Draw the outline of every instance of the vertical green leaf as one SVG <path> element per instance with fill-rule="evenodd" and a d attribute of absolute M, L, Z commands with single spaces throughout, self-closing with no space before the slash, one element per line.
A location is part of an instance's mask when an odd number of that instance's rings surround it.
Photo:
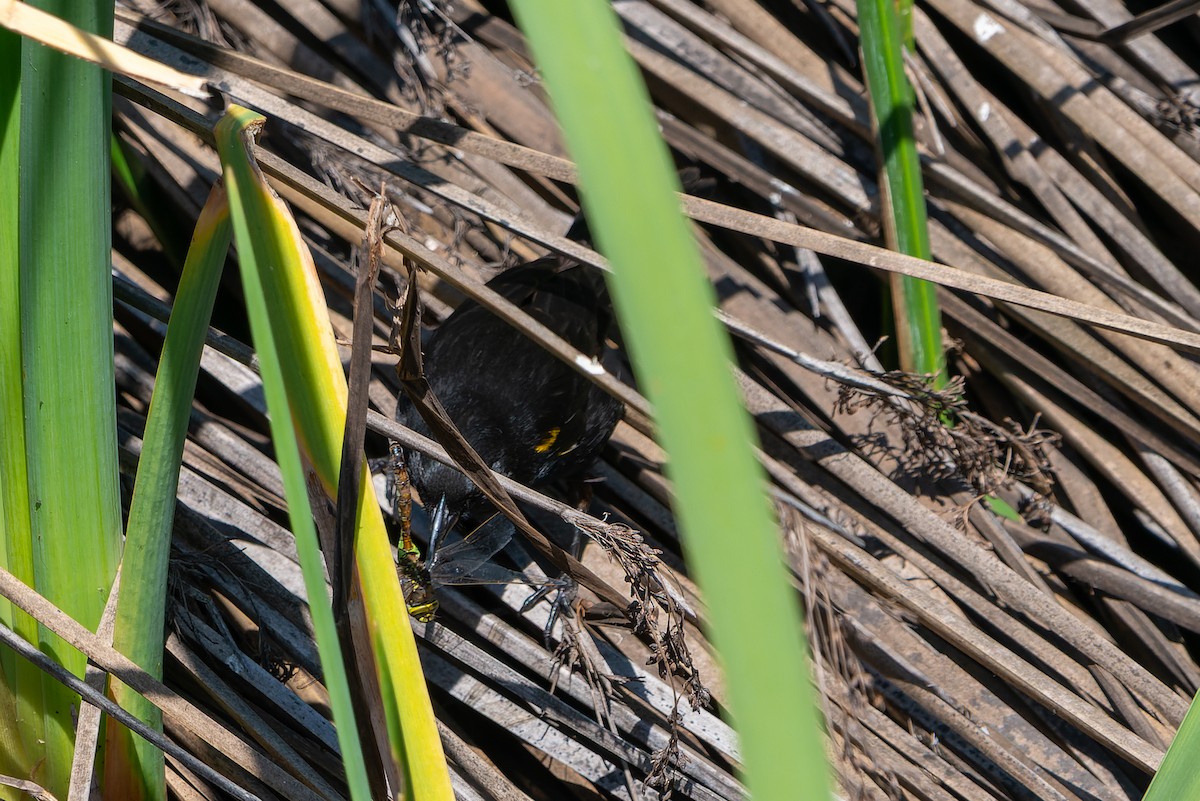
<path fill-rule="evenodd" d="M 1196 758 L 1200 751 L 1200 706 L 1195 697 L 1188 711 L 1144 797 L 1144 801 L 1173 801 L 1200 798 L 1200 771 L 1196 771 Z"/>
<path fill-rule="evenodd" d="M 300 460 L 300 451 L 331 498 L 338 481 L 348 391 L 316 269 L 287 208 L 268 186 L 247 152 L 251 136 L 262 125 L 263 117 L 233 105 L 215 131 L 223 163 L 248 310 L 260 360 L 276 454 L 283 476 L 292 524 L 352 796 L 367 798 L 365 765 L 350 703 L 345 666 L 341 657 Z M 381 514 L 364 461 L 360 468 L 361 491 L 356 512 L 355 558 L 388 721 L 392 728 L 392 752 L 404 773 L 406 797 L 418 800 L 448 801 L 454 798 L 445 761 Z"/>
<path fill-rule="evenodd" d="M 656 125 L 644 85 L 622 47 L 615 15 L 604 0 L 516 0 L 511 4 L 529 41 L 579 170 L 583 201 L 598 242 L 612 264 L 614 300 L 639 378 L 651 401 L 676 492 L 675 510 L 684 534 L 689 564 L 695 569 L 710 611 L 711 631 L 725 669 L 733 718 L 742 740 L 746 782 L 755 800 L 828 798 L 827 768 L 808 668 L 798 603 L 785 570 L 778 535 L 765 494 L 763 474 L 753 455 L 754 432 L 741 404 L 730 369 L 731 345 L 712 314 L 713 294 L 671 189 L 679 186 Z M 670 298 L 670 315 L 663 314 L 663 298 Z"/>
<path fill-rule="evenodd" d="M 16 573 L 86 626 L 98 625 L 120 554 L 120 512 L 117 477 L 111 293 L 108 139 L 109 119 L 109 76 L 104 71 L 36 45 L 10 40 L 3 43 L 3 148 L 4 235 L 1 280 L 10 300 L 2 313 L 5 422 L 21 421 L 3 435 L 4 557 Z M 58 795 L 65 795 L 73 747 L 73 715 L 79 699 L 54 682 L 32 674 L 28 667 L 5 658 L 3 666 L 10 668 L 27 763 L 20 772 Z M 88 30 L 111 34 L 112 3 L 92 2 L 43 6 Z M 17 629 L 77 674 L 83 674 L 84 658 L 47 632 L 35 630 L 17 616 Z M 8 377 L 19 373 L 20 408 Z"/>
<path fill-rule="evenodd" d="M 203 346 L 231 236 L 228 207 L 222 186 L 213 189 L 199 217 L 173 308 L 157 371 L 130 508 L 123 571 L 133 579 L 122 583 L 114 630 L 114 646 L 156 678 L 162 679 L 168 564 L 180 468 Z M 105 797 L 126 799 L 165 798 L 165 767 L 162 752 L 110 719 L 107 725 Z M 110 694 L 122 707 L 161 731 L 161 712 L 142 696 L 113 681 Z"/>
<path fill-rule="evenodd" d="M 931 257 L 920 163 L 913 134 L 913 92 L 905 74 L 903 56 L 904 38 L 894 0 L 857 0 L 865 72 L 877 126 L 879 144 L 884 160 L 884 203 L 885 226 L 894 231 L 896 250 L 928 261 Z M 946 384 L 945 360 L 942 344 L 940 313 L 936 299 L 936 287 L 928 282 L 898 276 L 891 281 L 901 367 L 908 371 L 935 376 L 935 387 Z"/>
<path fill-rule="evenodd" d="M 20 306 L 15 302 L 0 303 L 0 557 L 11 572 L 30 584 L 33 580 L 30 546 L 28 496 L 26 479 Z M 19 231 L 20 85 L 22 42 L 18 36 L 0 28 L 0 298 L 20 298 Z M 36 673 L 7 649 L 0 649 L 0 750 L 0 771 L 15 776 L 29 765 L 21 731 L 22 722 L 33 716 L 33 709 L 17 695 L 16 688 L 29 682 L 31 676 L 40 688 Z M 0 601 L 0 620 L 31 641 L 36 641 L 37 630 L 30 617 L 15 611 L 8 601 Z"/>

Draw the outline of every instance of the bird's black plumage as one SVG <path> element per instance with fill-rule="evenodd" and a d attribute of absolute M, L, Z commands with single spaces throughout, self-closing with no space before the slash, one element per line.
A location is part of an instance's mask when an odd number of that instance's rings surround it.
<path fill-rule="evenodd" d="M 466 301 L 435 331 L 424 349 L 424 371 L 432 391 L 472 447 L 493 470 L 530 486 L 572 477 L 591 464 L 611 434 L 624 409 L 622 404 L 490 311 L 473 301 Z M 601 275 L 597 269 L 558 257 L 548 257 L 502 272 L 487 285 L 598 363 L 605 361 L 606 343 L 612 332 L 612 306 Z M 407 454 L 409 475 L 427 508 L 434 512 L 435 539 L 461 515 L 479 518 L 489 505 L 470 480 L 456 470 L 416 451 Z M 402 401 L 396 415 L 399 422 L 424 434 L 429 431 L 414 407 Z"/>

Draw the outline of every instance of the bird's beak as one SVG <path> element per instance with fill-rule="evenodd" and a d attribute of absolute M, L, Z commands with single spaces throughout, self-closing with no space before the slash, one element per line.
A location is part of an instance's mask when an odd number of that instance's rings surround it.
<path fill-rule="evenodd" d="M 439 499 L 432 515 L 430 541 L 426 561 L 428 565 L 435 556 L 437 547 L 442 539 L 454 526 L 458 521 L 459 513 L 452 513 L 448 508 L 444 494 Z"/>

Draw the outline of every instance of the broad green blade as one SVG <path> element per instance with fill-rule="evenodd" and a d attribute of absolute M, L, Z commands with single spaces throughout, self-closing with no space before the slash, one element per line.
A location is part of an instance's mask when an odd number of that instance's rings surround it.
<path fill-rule="evenodd" d="M 1190 708 L 1168 750 L 1161 765 L 1144 797 L 1144 801 L 1175 801 L 1200 798 L 1200 771 L 1196 770 L 1197 759 L 1200 754 L 1200 705 L 1194 697 Z"/>
<path fill-rule="evenodd" d="M 731 711 L 741 739 L 746 784 L 756 801 L 829 798 L 828 771 L 806 656 L 799 603 L 792 589 L 765 491 L 764 475 L 753 454 L 754 434 L 731 375 L 732 346 L 712 315 L 714 299 L 695 245 L 670 191 L 679 187 L 657 127 L 645 88 L 622 46 L 616 17 L 605 0 L 514 0 L 511 5 L 529 41 L 579 171 L 584 205 L 597 240 L 612 265 L 612 293 L 640 382 L 650 398 L 676 492 L 675 505 L 690 566 L 695 570 L 711 613 L 711 632 L 726 672 Z"/>
<path fill-rule="evenodd" d="M 110 265 L 109 164 L 109 76 L 103 70 L 6 34 L 0 42 L 0 171 L 0 287 L 5 301 L 0 316 L 0 369 L 4 385 L 0 479 L 4 549 L 0 556 L 11 570 L 85 626 L 95 629 L 108 596 L 119 556 L 121 519 L 118 493 Z M 0 660 L 20 720 L 21 764 L 12 772 L 32 779 L 60 798 L 66 796 L 73 748 L 75 695 L 8 654 Z M 15 629 L 80 676 L 85 662 L 77 652 L 21 615 L 11 615 Z M 112 4 L 64 3 L 42 5 L 88 30 L 111 35 Z M 5 742 L 12 742 L 11 717 L 0 724 Z"/>
<path fill-rule="evenodd" d="M 114 633 L 114 646 L 157 679 L 162 679 L 168 565 L 180 469 L 203 346 L 231 236 L 228 206 L 222 186 L 213 189 L 201 213 L 178 290 L 158 366 L 128 518 L 124 575 L 137 578 L 122 582 Z M 105 797 L 126 799 L 165 798 L 165 764 L 162 752 L 111 719 L 107 725 Z M 122 707 L 156 729 L 161 730 L 161 711 L 143 697 L 114 680 L 109 692 Z"/>
<path fill-rule="evenodd" d="M 0 303 L 0 520 L 0 558 L 12 573 L 32 585 L 28 491 L 25 463 L 24 417 L 20 306 L 15 303 Z M 20 298 L 19 249 L 20 68 L 22 52 L 21 38 L 0 29 L 0 298 Z M 31 719 L 34 714 L 28 695 L 22 700 L 14 691 L 37 674 L 7 649 L 0 649 L 0 773 L 18 776 L 30 763 L 18 721 Z M 15 611 L 8 600 L 0 600 L 0 620 L 30 641 L 37 641 L 37 627 L 28 616 Z"/>
<path fill-rule="evenodd" d="M 346 411 L 347 387 L 314 264 L 286 207 L 266 183 L 249 153 L 250 140 L 265 118 L 233 105 L 215 131 L 223 164 L 254 338 L 261 363 L 277 457 L 284 475 L 291 517 L 348 776 L 354 798 L 366 798 L 366 779 L 325 582 L 323 565 L 312 521 L 297 443 L 330 497 L 335 497 Z M 406 797 L 419 801 L 453 799 L 447 768 L 379 506 L 364 461 L 356 520 L 355 554 L 385 702 L 384 710 L 393 731 L 392 748 L 406 779 Z"/>

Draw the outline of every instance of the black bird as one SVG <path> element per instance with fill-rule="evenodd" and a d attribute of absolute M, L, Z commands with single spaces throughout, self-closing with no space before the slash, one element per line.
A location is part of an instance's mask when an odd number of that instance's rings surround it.
<path fill-rule="evenodd" d="M 432 391 L 468 442 L 494 471 L 532 486 L 575 476 L 592 464 L 622 415 L 624 405 L 477 302 L 468 300 L 455 310 L 431 336 L 424 350 L 424 371 Z M 613 333 L 613 310 L 603 277 L 597 269 L 556 255 L 509 269 L 491 279 L 487 285 L 589 357 L 613 372 L 619 370 L 606 343 Z M 479 523 L 491 505 L 464 474 L 418 452 L 407 452 L 408 473 L 432 517 L 429 555 L 461 516 Z M 402 402 L 397 411 L 397 421 L 428 436 L 428 428 L 412 404 Z M 569 236 L 583 229 L 577 224 Z"/>

